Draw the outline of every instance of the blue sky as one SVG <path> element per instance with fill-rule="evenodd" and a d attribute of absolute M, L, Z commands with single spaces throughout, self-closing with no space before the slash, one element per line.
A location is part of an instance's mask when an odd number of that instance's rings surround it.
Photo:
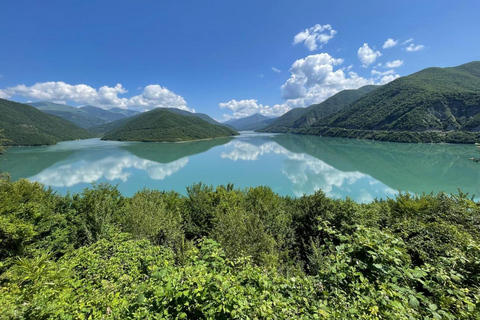
<path fill-rule="evenodd" d="M 0 3 L 0 97 L 22 102 L 44 100 L 62 102 L 76 106 L 90 104 L 106 108 L 117 106 L 145 110 L 161 106 L 177 107 L 209 114 L 219 120 L 245 116 L 258 112 L 267 115 L 279 115 L 291 108 L 319 102 L 340 90 L 372 83 L 385 83 L 399 76 L 407 75 L 430 66 L 448 67 L 480 59 L 480 1 L 269 1 L 235 1 L 231 0 L 211 1 L 188 0 L 184 1 L 39 1 L 5 0 Z M 386 39 L 392 39 L 392 47 L 385 46 Z"/>

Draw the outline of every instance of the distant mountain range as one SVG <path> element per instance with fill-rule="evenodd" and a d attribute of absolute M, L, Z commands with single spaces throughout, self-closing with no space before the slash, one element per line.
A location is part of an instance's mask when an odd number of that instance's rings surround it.
<path fill-rule="evenodd" d="M 47 145 L 54 144 L 60 141 L 91 138 L 94 136 L 89 132 L 71 122 L 53 115 L 47 114 L 29 105 L 24 104 L 2 99 L 0 99 L 0 129 L 4 130 L 3 134 L 8 141 L 7 145 L 15 146 L 32 145 Z"/>
<path fill-rule="evenodd" d="M 51 144 L 64 140 L 87 138 L 97 136 L 115 140 L 159 141 L 184 141 L 229 136 L 237 134 L 236 130 L 244 131 L 251 130 L 263 132 L 281 132 L 402 142 L 437 142 L 472 143 L 480 141 L 480 62 L 476 61 L 459 66 L 447 68 L 428 68 L 408 76 L 402 77 L 382 86 L 367 86 L 354 90 L 344 90 L 318 104 L 291 110 L 279 118 L 273 119 L 257 114 L 241 119 L 237 119 L 221 124 L 207 115 L 175 109 L 159 108 L 145 113 L 117 108 L 106 110 L 91 106 L 78 108 L 49 102 L 31 103 L 35 107 L 6 100 L 0 100 L 0 127 L 12 145 L 32 145 Z M 88 128 L 88 132 L 79 127 Z"/>
<path fill-rule="evenodd" d="M 43 102 L 28 103 L 32 106 L 46 113 L 55 115 L 72 122 L 81 127 L 87 129 L 96 126 L 139 114 L 140 112 L 132 110 L 118 108 L 114 108 L 107 110 L 91 106 L 86 106 L 78 108 L 62 104 L 52 103 L 53 102 L 41 101 Z"/>
<path fill-rule="evenodd" d="M 230 126 L 239 131 L 254 131 L 259 130 L 264 128 L 274 121 L 275 121 L 275 118 L 270 118 L 266 116 L 257 113 L 248 117 L 238 119 L 234 119 L 224 122 L 224 124 Z"/>
<path fill-rule="evenodd" d="M 399 78 L 381 87 L 364 87 L 357 90 L 348 99 L 338 99 L 339 95 L 344 96 L 352 90 L 345 90 L 317 105 L 305 109 L 309 111 L 296 110 L 281 117 L 261 131 L 272 132 L 287 132 L 307 134 L 404 142 L 449 142 L 472 143 L 480 140 L 480 62 L 472 62 L 457 67 L 445 68 L 428 68 L 408 76 Z M 315 117 L 305 118 L 307 113 L 315 113 Z M 334 112 L 327 111 L 338 109 Z"/>
<path fill-rule="evenodd" d="M 155 109 L 130 118 L 127 122 L 116 128 L 108 132 L 103 136 L 102 140 L 138 141 L 153 142 L 177 142 L 226 137 L 238 135 L 238 132 L 224 126 L 208 122 L 197 115 L 190 113 L 187 115 L 188 112 L 176 109 Z"/>

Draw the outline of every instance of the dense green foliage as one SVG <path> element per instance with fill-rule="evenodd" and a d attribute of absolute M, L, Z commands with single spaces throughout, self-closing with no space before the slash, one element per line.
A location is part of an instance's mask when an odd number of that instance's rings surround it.
<path fill-rule="evenodd" d="M 292 133 L 319 135 L 329 137 L 360 139 L 367 139 L 381 141 L 386 141 L 406 143 L 455 143 L 472 144 L 480 140 L 480 132 L 454 131 L 449 131 L 445 132 L 439 131 L 399 131 L 377 130 L 364 130 L 339 128 L 321 127 L 310 127 L 310 128 L 292 131 Z"/>
<path fill-rule="evenodd" d="M 100 119 L 89 115 L 81 109 L 66 105 L 43 101 L 43 102 L 28 103 L 32 106 L 46 113 L 54 115 L 60 117 L 73 123 L 85 129 L 105 123 L 105 120 Z"/>
<path fill-rule="evenodd" d="M 437 142 L 472 143 L 478 140 L 480 128 L 480 62 L 472 62 L 457 67 L 445 68 L 428 68 L 414 74 L 397 79 L 372 91 L 357 97 L 350 94 L 351 100 L 333 99 L 348 92 L 343 91 L 318 105 L 311 106 L 303 112 L 291 110 L 298 116 L 292 117 L 288 113 L 261 131 L 312 134 L 335 137 L 342 137 L 401 142 Z"/>
<path fill-rule="evenodd" d="M 186 141 L 224 137 L 237 135 L 237 132 L 224 126 L 212 124 L 196 116 L 183 115 L 164 109 L 156 109 L 134 117 L 124 125 L 106 133 L 102 139 L 107 140 L 136 141 L 161 142 L 169 142 Z"/>
<path fill-rule="evenodd" d="M 350 200 L 332 200 L 320 192 L 294 199 L 278 196 L 266 186 L 239 190 L 230 185 L 215 188 L 199 184 L 188 187 L 186 197 L 176 193 L 144 190 L 129 198 L 123 197 L 114 186 L 98 185 L 79 194 L 60 196 L 38 184 L 22 180 L 15 182 L 3 177 L 0 185 L 0 319 L 13 319 L 273 319 L 478 319 L 480 315 L 480 207 L 465 195 L 449 196 L 444 194 L 416 196 L 403 194 L 394 199 L 375 201 L 369 204 L 358 204 Z"/>
<path fill-rule="evenodd" d="M 0 129 L 4 129 L 4 135 L 8 140 L 7 145 L 48 145 L 67 140 L 84 139 L 94 137 L 90 133 L 70 122 L 55 116 L 44 113 L 29 105 L 19 103 L 2 99 L 0 99 Z"/>
<path fill-rule="evenodd" d="M 312 105 L 306 108 L 298 108 L 290 110 L 290 111 L 278 118 L 269 125 L 258 131 L 265 132 L 291 132 L 303 128 L 307 128 L 320 119 L 327 117 L 345 108 L 350 104 L 366 94 L 371 92 L 380 86 L 368 85 L 355 90 L 344 90 L 327 99 L 321 103 Z"/>
<path fill-rule="evenodd" d="M 223 124 L 228 125 L 239 131 L 254 131 L 262 129 L 271 123 L 276 120 L 274 118 L 270 118 L 258 113 L 244 118 L 229 120 Z"/>
<path fill-rule="evenodd" d="M 134 115 L 131 115 L 131 118 L 126 118 L 118 120 L 108 123 L 96 126 L 89 129 L 90 132 L 95 135 L 101 137 L 105 134 L 109 132 L 113 131 L 125 125 L 130 121 L 134 119 L 140 115 L 138 114 Z M 179 115 L 194 116 L 206 121 L 211 124 L 217 125 L 221 125 L 221 124 L 205 114 L 199 113 L 192 113 L 187 111 L 174 108 L 158 108 L 154 110 L 163 110 L 171 112 Z"/>
<path fill-rule="evenodd" d="M 399 131 L 454 130 L 479 131 L 477 127 L 480 116 L 480 62 L 472 62 L 461 66 L 450 68 L 429 68 L 408 76 L 400 78 L 359 99 L 342 111 L 328 118 L 319 121 L 313 126 L 324 126 L 354 129 Z"/>

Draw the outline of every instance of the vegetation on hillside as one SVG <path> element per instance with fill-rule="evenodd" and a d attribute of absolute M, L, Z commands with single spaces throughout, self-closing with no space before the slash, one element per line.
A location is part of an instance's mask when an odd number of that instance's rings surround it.
<path fill-rule="evenodd" d="M 96 136 L 101 137 L 108 132 L 115 130 L 123 126 L 133 119 L 142 114 L 137 114 L 130 117 L 131 118 L 126 118 L 107 123 L 89 128 L 89 131 Z M 222 125 L 213 119 L 209 116 L 205 114 L 199 113 L 194 113 L 174 108 L 158 108 L 154 110 L 162 110 L 171 112 L 180 115 L 190 116 L 194 116 L 206 121 L 209 123 L 216 125 Z"/>
<path fill-rule="evenodd" d="M 121 126 L 106 133 L 102 139 L 107 140 L 136 141 L 159 142 L 169 142 L 186 141 L 224 137 L 232 136 L 238 134 L 237 132 L 224 126 L 212 124 L 196 116 L 182 115 L 163 109 L 155 109 L 137 116 Z"/>
<path fill-rule="evenodd" d="M 329 117 L 316 122 L 312 127 L 329 127 L 364 130 L 405 131 L 423 132 L 428 131 L 472 131 L 476 132 L 480 130 L 480 62 L 473 62 L 458 67 L 448 68 L 428 68 L 414 74 L 400 78 L 359 99 L 340 112 Z"/>
<path fill-rule="evenodd" d="M 350 200 L 335 200 L 328 198 L 321 192 L 298 198 L 281 197 L 265 186 L 239 190 L 230 185 L 214 188 L 200 184 L 188 187 L 186 197 L 173 192 L 142 190 L 130 198 L 123 197 L 115 187 L 101 184 L 77 194 L 61 196 L 38 184 L 22 180 L 15 182 L 3 177 L 0 181 L 0 291 L 1 318 L 7 319 L 260 319 L 478 319 L 480 315 L 480 207 L 465 195 L 449 196 L 444 194 L 416 196 L 401 194 L 395 199 L 377 200 L 369 204 L 358 204 Z"/>
<path fill-rule="evenodd" d="M 46 114 L 29 105 L 19 103 L 7 100 L 0 99 L 0 129 L 4 130 L 5 139 L 8 139 L 7 145 L 17 146 L 22 145 L 48 145 L 67 140 L 84 139 L 93 137 L 93 135 L 83 129 L 68 121 L 52 115 Z"/>
<path fill-rule="evenodd" d="M 44 101 L 40 102 L 30 103 L 28 104 L 46 113 L 54 115 L 69 121 L 85 129 L 105 123 L 105 120 L 99 118 L 93 117 L 81 109 L 66 105 L 62 104 L 53 103 L 51 102 Z"/>
<path fill-rule="evenodd" d="M 445 68 L 428 68 L 414 74 L 397 79 L 372 91 L 357 97 L 350 95 L 351 100 L 337 101 L 333 99 L 348 92 L 343 91 L 318 105 L 311 106 L 304 111 L 289 111 L 296 114 L 295 118 L 287 113 L 262 131 L 275 132 L 283 132 L 366 139 L 400 142 L 438 142 L 471 143 L 478 141 L 480 126 L 480 62 L 472 62 L 457 67 Z M 322 110 L 326 111 L 331 110 L 330 114 L 316 114 Z M 342 106 L 336 110 L 331 108 Z"/>
<path fill-rule="evenodd" d="M 262 129 L 274 121 L 275 121 L 275 118 L 270 118 L 266 116 L 256 113 L 256 114 L 246 117 L 238 119 L 233 119 L 226 122 L 224 124 L 232 127 L 236 130 L 241 131 L 254 131 Z"/>
<path fill-rule="evenodd" d="M 258 131 L 263 132 L 291 132 L 303 128 L 307 128 L 320 119 L 327 117 L 345 108 L 350 104 L 366 94 L 371 92 L 380 86 L 368 85 L 355 90 L 343 90 L 322 102 L 322 103 L 312 105 L 306 108 L 298 108 L 291 110 L 274 121 L 266 127 Z"/>

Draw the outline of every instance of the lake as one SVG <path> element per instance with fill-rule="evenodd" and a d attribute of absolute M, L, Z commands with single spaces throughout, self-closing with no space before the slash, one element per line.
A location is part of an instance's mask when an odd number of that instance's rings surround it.
<path fill-rule="evenodd" d="M 340 198 L 349 197 L 360 202 L 368 202 L 376 198 L 392 197 L 400 190 L 419 194 L 434 192 L 458 193 L 458 189 L 473 195 L 480 195 L 480 164 L 469 161 L 470 157 L 479 156 L 474 145 L 424 144 L 406 144 L 297 135 L 243 133 L 239 137 L 182 143 L 149 143 L 102 141 L 97 139 L 63 142 L 53 146 L 33 147 L 11 147 L 0 158 L 0 170 L 11 174 L 13 180 L 24 178 L 44 184 L 63 194 L 69 192 L 79 192 L 95 183 L 108 182 L 117 186 L 123 195 L 130 196 L 144 188 L 176 191 L 185 195 L 186 187 L 198 182 L 216 186 L 222 184 L 232 183 L 239 188 L 266 185 L 281 195 L 298 196 L 310 194 L 321 188 L 329 197 Z"/>

